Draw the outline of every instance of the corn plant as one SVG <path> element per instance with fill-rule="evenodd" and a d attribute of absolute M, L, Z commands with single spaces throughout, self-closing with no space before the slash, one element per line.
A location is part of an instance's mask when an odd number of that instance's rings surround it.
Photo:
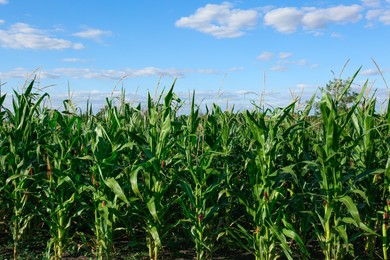
<path fill-rule="evenodd" d="M 13 111 L 5 109 L 6 116 L 8 121 L 9 127 L 5 129 L 4 136 L 6 138 L 3 142 L 8 148 L 2 155 L 1 161 L 3 172 L 7 178 L 2 188 L 2 192 L 10 206 L 11 214 L 9 225 L 12 234 L 14 246 L 14 259 L 17 259 L 18 246 L 24 232 L 34 215 L 34 211 L 27 208 L 32 206 L 28 201 L 31 186 L 34 180 L 33 171 L 33 167 L 37 160 L 37 153 L 38 145 L 36 137 L 39 127 L 39 123 L 37 117 L 39 113 L 41 103 L 48 94 L 40 96 L 32 92 L 34 84 L 34 80 L 32 80 L 21 95 L 14 90 L 15 96 L 12 101 L 13 105 Z"/>
<path fill-rule="evenodd" d="M 350 151 L 355 144 L 348 141 L 346 129 L 354 111 L 358 105 L 363 93 L 364 88 L 349 111 L 344 112 L 337 107 L 339 101 L 350 87 L 353 80 L 356 76 L 358 71 L 344 88 L 339 96 L 335 99 L 328 93 L 324 91 L 320 103 L 323 131 L 320 139 L 321 143 L 314 145 L 314 150 L 317 155 L 317 160 L 316 165 L 319 170 L 318 178 L 319 190 L 316 196 L 320 198 L 315 205 L 315 212 L 320 222 L 323 232 L 317 231 L 319 242 L 324 254 L 325 259 L 337 259 L 345 257 L 349 252 L 353 253 L 353 248 L 348 236 L 348 228 L 350 224 L 368 232 L 375 234 L 372 230 L 367 227 L 361 220 L 357 206 L 354 201 L 353 195 L 359 195 L 364 197 L 364 193 L 354 186 L 350 187 L 348 181 L 355 176 L 347 175 Z"/>
<path fill-rule="evenodd" d="M 81 118 L 73 115 L 63 115 L 57 111 L 46 111 L 41 125 L 45 126 L 41 143 L 39 147 L 40 157 L 41 171 L 40 178 L 36 179 L 37 183 L 40 183 L 40 202 L 43 207 L 41 214 L 42 218 L 49 228 L 50 238 L 47 245 L 47 257 L 50 258 L 52 254 L 55 259 L 60 259 L 74 236 L 70 232 L 73 219 L 79 215 L 85 209 L 77 202 L 81 199 L 84 187 L 81 181 L 81 175 L 79 171 L 79 164 L 77 158 L 78 147 L 81 134 Z"/>
<path fill-rule="evenodd" d="M 313 130 L 317 128 L 318 124 L 317 120 L 310 115 L 316 97 L 315 93 L 302 110 L 296 107 L 288 114 L 283 122 L 283 132 L 279 152 L 277 162 L 282 168 L 279 177 L 283 188 L 279 190 L 283 195 L 285 207 L 284 218 L 288 220 L 301 239 L 305 246 L 309 247 L 312 241 L 313 231 L 311 223 L 312 219 L 308 210 L 312 203 L 311 198 L 306 194 L 315 187 L 316 183 L 310 167 L 306 167 L 305 162 L 314 160 L 315 156 L 311 144 L 313 141 Z M 294 257 L 307 258 L 308 251 L 304 250 L 294 252 Z"/>
<path fill-rule="evenodd" d="M 249 176 L 249 192 L 245 194 L 235 194 L 238 198 L 241 204 L 245 206 L 249 223 L 252 227 L 251 230 L 240 224 L 237 224 L 236 232 L 230 233 L 236 237 L 243 238 L 245 242 L 243 246 L 252 252 L 257 259 L 274 259 L 277 255 L 277 249 L 280 248 L 288 259 L 292 259 L 292 253 L 288 243 L 287 238 L 292 238 L 298 243 L 302 250 L 306 250 L 302 242 L 297 233 L 293 230 L 289 220 L 283 217 L 284 214 L 283 195 L 281 191 L 282 184 L 278 177 L 282 170 L 277 168 L 276 162 L 278 158 L 279 150 L 282 150 L 281 143 L 281 124 L 293 108 L 294 102 L 286 108 L 267 115 L 267 111 L 255 114 L 247 111 L 245 114 L 247 124 L 251 131 L 253 139 L 253 160 L 247 161 L 248 167 L 247 173 Z M 283 223 L 284 227 L 279 224 Z"/>
<path fill-rule="evenodd" d="M 183 135 L 183 139 L 180 143 L 183 156 L 181 160 L 180 184 L 179 185 L 183 194 L 178 201 L 185 217 L 183 221 L 189 223 L 191 237 L 195 245 L 197 259 L 201 259 L 210 258 L 216 249 L 215 244 L 221 233 L 219 225 L 220 217 L 220 207 L 219 196 L 224 186 L 224 174 L 215 168 L 215 155 L 218 153 L 214 151 L 205 143 L 205 134 L 208 115 L 199 117 L 199 108 L 195 108 L 194 97 L 195 99 L 195 92 L 192 99 L 191 109 L 186 121 L 183 125 L 185 128 Z"/>
<path fill-rule="evenodd" d="M 133 200 L 127 198 L 123 190 L 118 181 L 123 174 L 123 167 L 118 160 L 119 154 L 121 150 L 128 148 L 132 144 L 119 144 L 114 142 L 110 137 L 107 132 L 101 124 L 96 124 L 94 130 L 91 134 L 92 139 L 90 141 L 92 155 L 82 158 L 91 160 L 92 164 L 90 169 L 91 173 L 91 184 L 88 188 L 92 194 L 92 198 L 94 217 L 94 232 L 96 243 L 95 255 L 100 259 L 104 257 L 109 258 L 109 253 L 111 249 L 113 233 L 117 219 L 118 212 L 121 205 L 120 201 L 128 205 Z"/>
<path fill-rule="evenodd" d="M 148 106 L 144 120 L 144 133 L 136 135 L 135 139 L 142 148 L 141 158 L 130 169 L 130 175 L 132 189 L 134 193 L 142 202 L 142 210 L 141 214 L 144 221 L 145 229 L 147 234 L 146 241 L 151 259 L 157 259 L 162 246 L 162 240 L 168 233 L 174 223 L 170 223 L 170 220 L 173 216 L 170 210 L 175 203 L 176 199 L 174 194 L 169 194 L 177 181 L 177 171 L 173 168 L 172 150 L 175 144 L 175 132 L 174 123 L 176 110 L 173 106 L 173 102 L 177 102 L 180 106 L 180 101 L 173 92 L 173 84 L 171 89 L 166 93 L 163 104 L 160 104 L 161 97 L 154 103 L 149 93 L 148 98 Z"/>
<path fill-rule="evenodd" d="M 385 166 L 385 161 L 382 160 L 383 155 L 387 153 L 378 148 L 384 148 L 381 141 L 386 138 L 380 134 L 383 132 L 383 126 L 381 126 L 380 118 L 375 114 L 376 100 L 372 97 L 362 101 L 361 106 L 357 106 L 351 118 L 351 135 L 355 140 L 356 144 L 352 154 L 354 165 L 358 172 L 357 186 L 363 191 L 367 198 L 367 202 L 361 210 L 365 217 L 364 221 L 373 231 L 378 232 L 382 222 L 380 213 L 383 209 L 383 206 L 386 202 L 386 194 L 382 193 L 385 190 L 380 179 L 381 174 Z M 372 259 L 374 256 L 375 246 L 377 235 L 369 235 L 364 248 Z"/>

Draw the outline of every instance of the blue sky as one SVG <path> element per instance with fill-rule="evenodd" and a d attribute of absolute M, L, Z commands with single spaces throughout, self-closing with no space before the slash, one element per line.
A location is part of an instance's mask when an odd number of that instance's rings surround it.
<path fill-rule="evenodd" d="M 362 69 L 355 83 L 356 90 L 368 79 L 373 88 L 378 90 L 378 98 L 388 98 L 388 91 L 372 59 L 378 64 L 386 80 L 390 83 L 390 0 L 332 1 L 188 1 L 171 0 L 159 1 L 146 0 L 140 1 L 42 0 L 38 1 L 0 0 L 0 77 L 3 93 L 9 92 L 22 86 L 28 75 L 37 74 L 40 87 L 49 92 L 53 106 L 58 106 L 67 97 L 69 85 L 74 100 L 81 108 L 89 98 L 97 110 L 103 105 L 105 97 L 118 94 L 121 87 L 125 89 L 129 101 L 143 100 L 147 91 L 154 92 L 158 83 L 160 88 L 167 87 L 177 78 L 175 89 L 180 96 L 187 98 L 194 89 L 199 102 L 206 104 L 214 102 L 224 105 L 228 102 L 242 109 L 250 107 L 250 100 L 258 101 L 263 92 L 265 103 L 274 106 L 285 106 L 292 100 L 292 96 L 302 95 L 305 100 L 318 88 L 339 75 L 348 59 L 349 61 L 341 77 L 348 78 L 362 65 Z"/>

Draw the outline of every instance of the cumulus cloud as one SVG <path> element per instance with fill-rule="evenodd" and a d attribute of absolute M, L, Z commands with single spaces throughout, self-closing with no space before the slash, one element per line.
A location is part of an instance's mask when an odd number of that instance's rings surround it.
<path fill-rule="evenodd" d="M 80 43 L 74 43 L 70 41 L 64 39 L 52 37 L 42 30 L 34 28 L 29 25 L 25 23 L 15 23 L 6 30 L 0 30 L 0 46 L 4 48 L 23 49 L 51 49 L 55 50 L 68 49 L 82 49 L 85 47 Z"/>
<path fill-rule="evenodd" d="M 85 59 L 75 58 L 66 58 L 62 59 L 63 62 L 76 63 L 85 63 L 89 61 Z"/>
<path fill-rule="evenodd" d="M 195 29 L 204 33 L 210 34 L 218 38 L 228 38 L 239 37 L 245 34 L 245 30 L 252 28 L 256 26 L 259 13 L 263 13 L 263 22 L 265 26 L 271 27 L 279 32 L 288 34 L 296 32 L 300 28 L 317 36 L 322 35 L 321 29 L 325 28 L 331 24 L 343 24 L 356 23 L 362 19 L 365 11 L 365 18 L 369 20 L 373 20 L 381 22 L 386 25 L 390 25 L 390 10 L 386 9 L 384 5 L 384 1 L 378 0 L 362 0 L 360 4 L 340 5 L 323 8 L 311 7 L 292 7 L 274 8 L 269 6 L 262 8 L 261 7 L 247 10 L 238 9 L 234 9 L 232 4 L 228 2 L 219 5 L 213 4 L 209 4 L 196 10 L 195 13 L 189 16 L 180 18 L 175 24 L 178 27 Z M 385 1 L 390 4 L 390 0 Z M 374 23 L 371 21 L 370 26 Z"/>
<path fill-rule="evenodd" d="M 367 69 L 360 72 L 360 74 L 364 76 L 371 76 L 380 74 L 378 70 L 376 69 Z"/>
<path fill-rule="evenodd" d="M 381 69 L 381 71 L 380 71 L 377 69 L 369 68 L 371 69 L 367 69 L 360 72 L 361 75 L 366 76 L 371 76 L 380 75 L 382 73 L 386 73 L 390 72 L 390 69 L 389 68 Z"/>
<path fill-rule="evenodd" d="M 332 23 L 354 23 L 358 21 L 362 18 L 361 12 L 363 8 L 358 5 L 353 5 L 349 6 L 339 5 L 339 6 L 328 8 L 320 9 L 316 9 L 309 12 L 305 14 L 302 20 L 303 26 L 310 29 L 317 29 L 326 27 L 327 24 Z"/>
<path fill-rule="evenodd" d="M 281 52 L 278 54 L 278 58 L 276 61 L 275 65 L 270 68 L 271 71 L 287 71 L 290 65 L 295 66 L 307 66 L 311 68 L 314 68 L 318 66 L 316 65 L 312 65 L 305 59 L 294 60 L 290 60 L 288 59 L 294 55 L 294 54 L 290 52 Z M 270 52 L 263 52 L 256 58 L 259 60 L 265 61 L 270 60 L 275 56 L 274 53 Z"/>
<path fill-rule="evenodd" d="M 96 41 L 101 41 L 103 37 L 112 35 L 112 32 L 93 28 L 86 28 L 85 30 L 72 34 L 75 36 L 86 39 L 90 39 Z"/>
<path fill-rule="evenodd" d="M 301 60 L 294 61 L 282 60 L 278 61 L 278 64 L 293 65 L 304 66 L 309 64 L 307 60 L 305 59 L 299 59 Z"/>
<path fill-rule="evenodd" d="M 285 52 L 280 52 L 279 55 L 280 60 L 281 59 L 285 59 L 290 57 L 293 56 L 293 53 Z"/>
<path fill-rule="evenodd" d="M 343 37 L 343 35 L 339 33 L 335 32 L 332 32 L 330 36 L 333 38 L 335 38 L 342 39 Z"/>
<path fill-rule="evenodd" d="M 7 4 L 8 2 L 8 0 L 0 0 L 0 4 Z"/>
<path fill-rule="evenodd" d="M 285 66 L 279 65 L 277 65 L 270 68 L 271 71 L 280 71 L 278 72 L 282 71 L 286 71 L 289 69 Z"/>
<path fill-rule="evenodd" d="M 295 32 L 297 28 L 300 24 L 303 17 L 303 12 L 293 7 L 284 7 L 286 8 L 281 8 L 275 9 L 265 14 L 264 19 L 264 24 L 268 26 L 274 27 L 277 31 L 284 33 L 291 33 Z"/>
<path fill-rule="evenodd" d="M 233 67 L 228 69 L 230 70 L 228 71 L 232 72 L 236 72 L 245 70 L 245 67 Z"/>
<path fill-rule="evenodd" d="M 366 14 L 366 18 L 369 22 L 367 26 L 370 27 L 372 27 L 373 26 L 375 21 L 378 21 L 384 24 L 385 25 L 390 25 L 390 10 L 378 9 L 370 9 L 372 10 L 368 10 Z"/>
<path fill-rule="evenodd" d="M 332 23 L 344 24 L 347 23 L 354 23 L 358 21 L 362 18 L 361 11 L 364 9 L 360 6 L 355 4 L 350 6 L 340 5 L 328 8 L 321 8 L 305 7 L 300 9 L 293 7 L 278 8 L 267 12 L 264 16 L 264 24 L 272 27 L 282 33 L 294 33 L 301 25 L 304 29 L 311 30 L 315 30 L 323 28 Z"/>
<path fill-rule="evenodd" d="M 373 8 L 377 8 L 380 7 L 381 3 L 381 1 L 379 0 L 362 0 L 362 4 L 365 6 Z"/>
<path fill-rule="evenodd" d="M 267 52 L 265 51 L 263 52 L 259 55 L 257 56 L 257 60 L 268 61 L 266 60 L 271 60 L 274 56 L 275 55 L 271 52 Z"/>
<path fill-rule="evenodd" d="M 126 68 L 118 70 L 110 69 L 101 69 L 79 68 L 73 68 L 57 68 L 45 70 L 40 70 L 36 73 L 42 78 L 56 79 L 61 77 L 77 79 L 93 79 L 116 80 L 126 77 L 134 78 L 139 77 L 159 76 L 176 77 L 184 77 L 188 74 L 216 74 L 220 73 L 219 71 L 210 69 L 183 69 L 171 68 L 165 69 L 153 67 L 147 67 L 138 69 L 130 68 Z M 11 79 L 20 78 L 25 79 L 34 71 L 24 68 L 16 68 L 12 70 L 0 72 L 0 78 L 7 79 Z"/>
<path fill-rule="evenodd" d="M 234 9 L 232 4 L 228 2 L 225 2 L 219 5 L 215 4 L 208 4 L 205 6 L 197 9 L 194 14 L 186 17 L 182 17 L 174 23 L 177 27 L 194 29 L 203 33 L 209 34 L 217 38 L 235 38 L 244 35 L 246 30 L 253 28 L 257 25 L 258 15 L 257 11 L 251 10 Z"/>
<path fill-rule="evenodd" d="M 385 11 L 380 15 L 378 19 L 384 24 L 386 25 L 390 25 L 390 10 L 386 10 L 388 11 Z"/>
<path fill-rule="evenodd" d="M 383 12 L 383 10 L 379 9 L 371 9 L 373 10 L 368 10 L 365 17 L 366 17 L 367 20 L 372 20 L 378 18 Z"/>
<path fill-rule="evenodd" d="M 16 68 L 10 71 L 0 71 L 0 78 L 5 79 L 21 78 L 25 79 L 26 78 L 30 75 L 32 71 L 31 70 L 29 71 L 24 68 Z"/>

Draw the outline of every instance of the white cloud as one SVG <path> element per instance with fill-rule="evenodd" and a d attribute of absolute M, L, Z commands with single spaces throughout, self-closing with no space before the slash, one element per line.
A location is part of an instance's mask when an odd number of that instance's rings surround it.
<path fill-rule="evenodd" d="M 73 34 L 73 35 L 81 38 L 94 40 L 97 41 L 101 41 L 103 36 L 104 37 L 113 35 L 111 31 L 106 31 L 98 29 L 91 28 L 87 28 L 84 30 Z"/>
<path fill-rule="evenodd" d="M 390 10 L 386 10 L 388 11 L 384 11 L 379 18 L 379 21 L 383 22 L 382 23 L 386 25 L 390 25 Z"/>
<path fill-rule="evenodd" d="M 131 77 L 129 78 L 156 76 L 179 77 L 184 77 L 188 74 L 216 74 L 220 73 L 219 71 L 210 69 L 180 69 L 172 68 L 164 69 L 153 67 L 147 67 L 139 69 L 125 68 L 120 70 L 108 69 L 73 68 L 55 68 L 46 70 L 42 69 L 37 72 L 41 78 L 49 78 L 54 79 L 62 77 L 77 79 L 94 79 L 117 80 L 124 77 Z M 16 68 L 10 71 L 0 72 L 0 78 L 5 79 L 9 79 L 20 78 L 24 79 L 34 71 L 24 68 Z"/>
<path fill-rule="evenodd" d="M 5 22 L 5 20 L 0 19 L 0 25 L 4 24 Z"/>
<path fill-rule="evenodd" d="M 63 62 L 78 63 L 85 63 L 89 61 L 85 59 L 75 58 L 66 58 L 62 59 Z"/>
<path fill-rule="evenodd" d="M 264 19 L 264 21 L 265 25 L 273 27 L 278 31 L 284 33 L 291 33 L 295 32 L 297 28 L 301 23 L 302 18 L 303 16 L 303 12 L 293 7 L 284 7 L 286 8 L 281 8 L 275 9 L 265 14 Z"/>
<path fill-rule="evenodd" d="M 366 18 L 369 22 L 367 26 L 368 27 L 373 27 L 374 25 L 374 21 L 378 21 L 383 23 L 385 25 L 390 25 L 390 10 L 378 9 L 370 9 L 372 10 L 368 10 L 366 14 Z"/>
<path fill-rule="evenodd" d="M 263 52 L 258 56 L 257 57 L 258 60 L 267 61 L 267 60 L 271 60 L 274 56 L 275 55 L 271 52 L 264 52 L 266 51 Z"/>
<path fill-rule="evenodd" d="M 11 71 L 4 72 L 0 72 L 0 78 L 4 79 L 21 78 L 27 78 L 29 74 L 31 74 L 32 71 L 24 68 L 16 68 Z"/>
<path fill-rule="evenodd" d="M 330 36 L 333 38 L 339 38 L 339 39 L 343 38 L 343 35 L 339 33 L 335 32 L 332 32 Z"/>
<path fill-rule="evenodd" d="M 379 0 L 362 0 L 362 4 L 365 6 L 373 8 L 377 8 L 380 7 L 381 3 L 381 1 Z"/>
<path fill-rule="evenodd" d="M 4 48 L 25 49 L 51 49 L 56 50 L 72 48 L 73 49 L 81 49 L 85 47 L 80 43 L 74 43 L 70 41 L 64 39 L 56 38 L 52 37 L 42 30 L 34 28 L 27 24 L 23 23 L 15 23 L 8 28 L 8 30 L 0 30 L 0 46 Z"/>
<path fill-rule="evenodd" d="M 241 66 L 243 67 L 234 67 L 227 69 L 231 72 L 236 72 L 245 70 L 245 67 Z"/>
<path fill-rule="evenodd" d="M 364 76 L 371 76 L 380 74 L 378 70 L 376 69 L 367 69 L 360 72 L 360 74 Z"/>
<path fill-rule="evenodd" d="M 305 89 L 316 89 L 319 87 L 315 85 L 311 85 L 304 83 L 298 83 L 296 86 L 296 88 L 300 90 Z"/>
<path fill-rule="evenodd" d="M 272 71 L 285 71 L 289 69 L 285 66 L 279 65 L 275 66 L 274 66 L 269 69 Z"/>
<path fill-rule="evenodd" d="M 310 29 L 318 29 L 326 27 L 330 23 L 342 23 L 340 24 L 349 23 L 354 23 L 358 21 L 362 18 L 361 12 L 363 8 L 358 5 L 354 5 L 348 6 L 340 5 L 338 6 L 329 8 L 319 9 L 314 10 L 309 12 L 305 14 L 302 20 L 303 26 Z"/>
<path fill-rule="evenodd" d="M 8 2 L 8 0 L 0 0 L 0 4 L 7 4 Z"/>
<path fill-rule="evenodd" d="M 362 18 L 361 12 L 363 8 L 357 4 L 348 6 L 343 5 L 327 8 L 321 8 L 305 7 L 300 9 L 293 7 L 277 8 L 266 13 L 264 17 L 264 24 L 272 27 L 282 33 L 294 33 L 301 25 L 304 29 L 315 30 L 323 28 L 332 23 L 344 24 L 347 23 L 354 23 L 358 21 Z"/>
<path fill-rule="evenodd" d="M 258 15 L 257 11 L 251 10 L 233 9 L 233 4 L 225 2 L 219 5 L 213 4 L 208 4 L 205 6 L 197 9 L 194 14 L 186 17 L 182 17 L 175 22 L 175 26 L 183 28 L 190 28 L 213 36 L 217 38 L 234 38 L 239 37 L 245 34 L 244 30 L 253 28 L 257 25 Z"/>
<path fill-rule="evenodd" d="M 292 63 L 293 64 L 301 66 L 308 65 L 308 61 L 304 59 L 301 59 Z"/>
<path fill-rule="evenodd" d="M 381 68 L 380 71 L 377 69 L 375 69 L 372 68 L 364 70 L 359 73 L 360 74 L 364 76 L 373 76 L 380 75 L 381 73 L 383 74 L 388 73 L 390 72 L 390 68 Z"/>
<path fill-rule="evenodd" d="M 308 61 L 305 59 L 299 59 L 301 60 L 293 61 L 281 60 L 277 63 L 280 64 L 296 65 L 301 66 L 308 65 Z"/>
<path fill-rule="evenodd" d="M 136 69 L 128 68 L 123 71 L 126 73 L 127 77 L 139 77 L 158 76 L 179 77 L 185 77 L 186 74 L 215 74 L 219 73 L 219 71 L 210 69 L 175 69 L 177 68 L 164 69 L 153 67 L 147 67 L 140 69 Z"/>
<path fill-rule="evenodd" d="M 368 20 L 372 20 L 378 18 L 383 12 L 383 10 L 379 9 L 371 9 L 373 10 L 368 10 L 366 14 L 366 19 Z"/>
<path fill-rule="evenodd" d="M 280 52 L 279 55 L 280 60 L 281 59 L 285 59 L 290 57 L 293 56 L 293 53 L 285 52 Z"/>

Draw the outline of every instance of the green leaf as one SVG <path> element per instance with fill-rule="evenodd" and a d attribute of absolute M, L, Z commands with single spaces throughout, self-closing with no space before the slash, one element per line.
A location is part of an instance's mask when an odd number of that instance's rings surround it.
<path fill-rule="evenodd" d="M 136 196 L 137 196 L 143 200 L 143 198 L 139 190 L 138 185 L 138 173 L 142 168 L 143 167 L 138 167 L 133 171 L 132 171 L 130 175 L 130 179 L 131 187 Z"/>
<path fill-rule="evenodd" d="M 124 194 L 122 189 L 118 183 L 114 178 L 111 178 L 104 180 L 105 184 L 113 191 L 116 196 L 117 196 L 123 201 L 128 204 L 129 204 L 129 202 Z"/>
<path fill-rule="evenodd" d="M 267 223 L 267 226 L 278 239 L 280 242 L 280 246 L 282 249 L 285 255 L 289 260 L 293 260 L 292 256 L 291 255 L 291 250 L 286 241 L 284 234 L 280 232 L 276 226 L 268 220 L 266 218 L 265 222 Z"/>
<path fill-rule="evenodd" d="M 309 255 L 309 253 L 306 248 L 306 247 L 301 238 L 296 232 L 290 229 L 288 229 L 284 228 L 282 231 L 284 235 L 292 239 L 297 242 L 299 247 L 301 250 L 305 255 Z"/>
<path fill-rule="evenodd" d="M 344 243 L 348 245 L 349 244 L 348 237 L 345 226 L 339 225 L 334 227 L 335 229 L 344 241 Z M 348 247 L 347 248 L 348 250 Z"/>
<path fill-rule="evenodd" d="M 197 206 L 195 200 L 194 193 L 192 189 L 189 184 L 184 181 L 182 181 L 181 180 L 180 185 L 181 188 L 188 197 L 190 201 L 191 204 L 196 207 Z"/>
<path fill-rule="evenodd" d="M 155 202 L 155 198 L 153 197 L 147 202 L 147 206 L 148 208 L 150 213 L 155 220 L 159 223 L 160 223 L 160 221 L 157 214 Z"/>
<path fill-rule="evenodd" d="M 342 202 L 347 208 L 349 212 L 353 218 L 356 222 L 359 227 L 361 221 L 360 218 L 358 210 L 355 204 L 351 198 L 351 197 L 348 196 L 346 195 L 338 199 L 338 201 Z"/>

